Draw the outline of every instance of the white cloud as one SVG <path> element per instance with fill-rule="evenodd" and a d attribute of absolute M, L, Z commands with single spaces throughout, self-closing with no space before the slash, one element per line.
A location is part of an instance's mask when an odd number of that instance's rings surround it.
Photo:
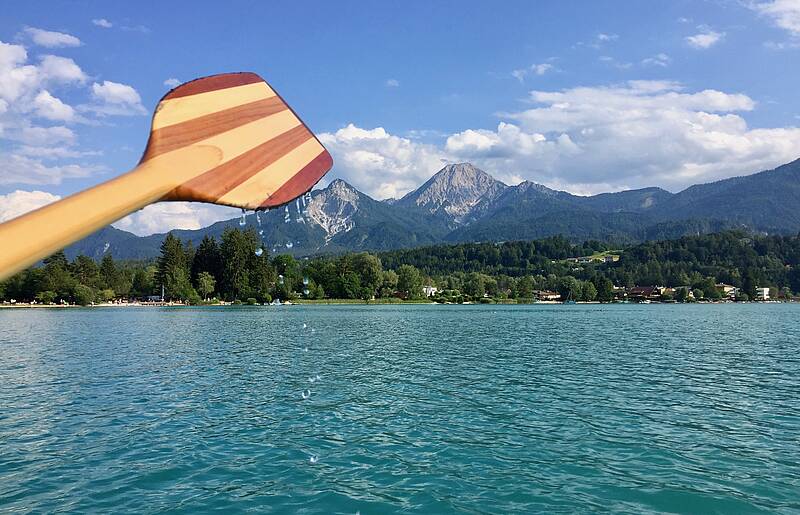
<path fill-rule="evenodd" d="M 400 86 L 400 82 L 396 79 L 391 78 L 386 80 L 385 84 L 388 88 L 389 87 L 395 88 Z"/>
<path fill-rule="evenodd" d="M 377 198 L 399 197 L 417 187 L 434 173 L 441 168 L 444 157 L 442 150 L 432 145 L 389 134 L 384 128 L 364 129 L 351 124 L 333 133 L 323 133 L 319 135 L 320 139 L 333 155 L 335 165 L 333 175 L 344 179 L 366 193 Z"/>
<path fill-rule="evenodd" d="M 42 55 L 34 62 L 29 62 L 29 55 L 24 46 L 0 42 L 0 185 L 7 186 L 17 184 L 58 184 L 68 179 L 85 177 L 104 169 L 92 163 L 77 163 L 72 160 L 97 156 L 98 152 L 84 151 L 77 147 L 78 135 L 72 127 L 75 123 L 92 123 L 92 120 L 78 114 L 78 109 L 65 101 L 61 91 L 84 90 L 88 76 L 74 60 L 56 55 Z M 122 87 L 115 89 L 104 83 L 93 107 L 112 115 L 109 105 L 118 110 L 143 110 L 138 99 L 138 94 L 125 91 L 129 86 L 112 84 Z M 39 39 L 56 37 L 27 29 L 26 34 Z M 55 42 L 47 40 L 51 46 Z"/>
<path fill-rule="evenodd" d="M 576 44 L 577 47 L 586 45 L 590 47 L 595 49 L 599 49 L 603 47 L 607 43 L 613 42 L 619 39 L 619 35 L 612 33 L 597 33 L 588 43 L 580 42 Z"/>
<path fill-rule="evenodd" d="M 56 159 L 75 158 L 91 156 L 99 156 L 103 153 L 99 151 L 81 151 L 73 148 L 46 146 L 26 145 L 16 149 L 16 154 L 24 156 L 46 159 Z"/>
<path fill-rule="evenodd" d="M 87 166 L 76 164 L 45 165 L 40 159 L 31 158 L 19 153 L 0 153 L 0 186 L 16 184 L 43 185 L 54 185 L 61 184 L 63 180 L 67 179 L 87 177 L 101 169 L 95 166 Z"/>
<path fill-rule="evenodd" d="M 747 95 L 714 90 L 688 91 L 679 83 L 671 81 L 630 81 L 619 85 L 570 88 L 559 91 L 532 91 L 530 97 L 533 107 L 520 111 L 498 114 L 502 120 L 494 129 L 468 129 L 452 134 L 440 145 L 426 144 L 392 135 L 382 128 L 364 129 L 351 124 L 333 134 L 323 134 L 321 140 L 333 153 L 335 165 L 332 174 L 343 178 L 361 190 L 378 198 L 397 197 L 417 187 L 446 162 L 470 161 L 508 183 L 530 180 L 581 194 L 650 186 L 679 190 L 690 185 L 771 168 L 800 157 L 800 128 L 749 128 L 741 113 L 756 109 L 756 103 Z"/>
<path fill-rule="evenodd" d="M 723 38 L 725 34 L 723 33 L 714 31 L 707 27 L 702 26 L 698 27 L 701 31 L 701 32 L 695 35 L 686 37 L 685 40 L 691 47 L 698 49 L 707 49 L 719 43 Z"/>
<path fill-rule="evenodd" d="M 114 227 L 132 232 L 138 235 L 148 235 L 156 233 L 163 233 L 173 229 L 199 229 L 220 220 L 234 218 L 241 211 L 233 208 L 208 204 L 181 202 L 163 202 L 150 205 L 114 223 Z"/>
<path fill-rule="evenodd" d="M 82 44 L 80 40 L 76 37 L 66 33 L 45 30 L 32 27 L 26 27 L 23 32 L 30 37 L 34 44 L 48 48 L 71 47 L 76 47 Z"/>
<path fill-rule="evenodd" d="M 104 102 L 112 104 L 138 104 L 142 101 L 135 89 L 127 85 L 110 81 L 103 81 L 103 84 L 95 83 L 92 86 L 92 92 L 95 97 Z"/>
<path fill-rule="evenodd" d="M 516 78 L 521 84 L 524 80 L 525 76 L 527 75 L 528 71 L 527 69 L 516 69 L 511 72 L 512 77 Z"/>
<path fill-rule="evenodd" d="M 504 124 L 484 136 L 495 141 L 488 148 L 472 147 L 472 159 L 483 160 L 487 169 L 503 171 L 547 183 L 615 185 L 619 187 L 641 187 L 653 185 L 679 189 L 694 183 L 765 169 L 797 158 L 800 151 L 800 128 L 749 129 L 744 119 L 735 113 L 755 109 L 755 102 L 745 95 L 706 90 L 692 93 L 684 92 L 681 84 L 665 81 L 631 81 L 623 85 L 607 87 L 579 87 L 556 92 L 531 91 L 531 99 L 537 106 L 531 109 L 503 115 L 519 126 Z M 524 145 L 519 142 L 523 135 L 533 136 Z"/>
<path fill-rule="evenodd" d="M 64 103 L 59 98 L 52 96 L 47 90 L 43 90 L 38 93 L 34 100 L 34 104 L 36 108 L 36 114 L 41 117 L 51 120 L 58 121 L 71 121 L 75 115 L 74 109 L 70 106 Z"/>
<path fill-rule="evenodd" d="M 787 31 L 793 36 L 800 37 L 800 0 L 771 0 L 773 1 L 763 2 L 751 3 L 751 8 L 770 19 L 776 26 Z"/>
<path fill-rule="evenodd" d="M 180 85 L 181 83 L 180 79 L 174 78 L 167 78 L 163 83 L 163 85 L 168 87 L 170 88 L 174 88 Z"/>
<path fill-rule="evenodd" d="M 555 70 L 554 66 L 549 63 L 542 63 L 540 64 L 533 64 L 527 68 L 513 70 L 511 73 L 512 76 L 522 82 L 527 75 L 532 74 L 539 76 L 544 75 L 550 71 Z"/>
<path fill-rule="evenodd" d="M 75 143 L 76 137 L 75 133 L 69 128 L 62 126 L 52 126 L 48 127 L 32 126 L 21 127 L 20 132 L 16 134 L 11 138 L 29 145 L 49 145 L 62 144 L 71 145 Z"/>
<path fill-rule="evenodd" d="M 0 70 L 7 70 L 27 61 L 27 52 L 23 46 L 5 43 L 0 41 Z"/>
<path fill-rule="evenodd" d="M 104 18 L 101 18 L 97 19 L 92 19 L 92 23 L 97 26 L 104 28 L 109 28 L 113 27 L 113 24 L 108 20 Z"/>
<path fill-rule="evenodd" d="M 663 53 L 658 54 L 644 59 L 640 62 L 644 66 L 652 66 L 667 67 L 671 62 L 671 58 L 667 54 Z"/>
<path fill-rule="evenodd" d="M 86 74 L 82 70 L 72 59 L 51 55 L 46 55 L 41 58 L 39 67 L 43 79 L 64 83 L 76 83 L 81 84 L 85 82 L 87 78 Z"/>
<path fill-rule="evenodd" d="M 60 196 L 46 192 L 37 190 L 31 191 L 18 190 L 4 195 L 0 195 L 0 223 L 17 217 L 30 211 L 59 200 Z"/>
<path fill-rule="evenodd" d="M 94 100 L 93 104 L 82 106 L 83 108 L 101 116 L 114 115 L 140 115 L 148 113 L 141 103 L 141 98 L 137 91 L 132 87 L 128 85 L 105 80 L 102 84 L 98 83 L 92 83 L 92 95 Z"/>

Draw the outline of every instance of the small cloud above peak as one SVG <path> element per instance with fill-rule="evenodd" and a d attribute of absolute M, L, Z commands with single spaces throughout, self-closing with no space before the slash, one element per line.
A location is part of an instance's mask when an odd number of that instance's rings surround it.
<path fill-rule="evenodd" d="M 399 87 L 400 86 L 400 82 L 396 79 L 390 78 L 385 81 L 385 83 L 386 87 L 395 88 Z"/>
<path fill-rule="evenodd" d="M 516 69 L 511 72 L 511 76 L 515 78 L 522 83 L 527 75 L 534 74 L 532 75 L 542 76 L 551 71 L 556 71 L 555 67 L 549 63 L 543 63 L 539 64 L 531 64 L 528 68 Z"/>
<path fill-rule="evenodd" d="M 176 78 L 167 78 L 163 83 L 163 85 L 168 87 L 170 88 L 174 88 L 181 84 L 180 80 Z"/>
<path fill-rule="evenodd" d="M 92 23 L 96 26 L 103 28 L 112 28 L 113 24 L 108 20 L 104 18 L 100 18 L 98 19 L 92 19 Z"/>
<path fill-rule="evenodd" d="M 667 54 L 663 53 L 658 54 L 644 59 L 640 62 L 644 66 L 652 66 L 667 67 L 671 62 L 671 58 Z"/>
<path fill-rule="evenodd" d="M 82 43 L 79 38 L 66 33 L 45 30 L 33 27 L 25 27 L 23 30 L 24 34 L 28 36 L 34 44 L 47 48 L 72 47 L 82 46 Z"/>
<path fill-rule="evenodd" d="M 616 34 L 597 33 L 596 40 L 604 42 L 617 40 L 620 37 Z"/>
<path fill-rule="evenodd" d="M 707 49 L 717 44 L 724 38 L 725 34 L 724 32 L 717 32 L 706 26 L 701 25 L 697 27 L 700 31 L 699 33 L 691 36 L 687 36 L 685 40 L 692 48 L 699 49 Z"/>

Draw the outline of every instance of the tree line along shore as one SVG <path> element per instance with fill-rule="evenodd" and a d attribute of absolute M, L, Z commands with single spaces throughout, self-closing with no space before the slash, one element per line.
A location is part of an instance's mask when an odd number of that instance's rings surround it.
<path fill-rule="evenodd" d="M 253 230 L 228 229 L 219 240 L 207 236 L 196 248 L 169 233 L 162 242 L 159 257 L 151 262 L 117 261 L 108 253 L 98 262 L 82 254 L 70 261 L 61 251 L 0 284 L 0 304 L 83 305 L 112 302 L 138 302 L 196 304 L 221 303 L 268 303 L 275 300 L 322 303 L 335 301 L 480 303 L 523 303 L 541 301 L 613 302 L 618 301 L 664 302 L 794 300 L 800 292 L 800 236 L 766 236 L 734 231 L 640 244 L 621 249 L 595 240 L 574 244 L 559 236 L 532 241 L 440 245 L 375 253 L 363 252 L 298 259 L 288 254 L 257 253 L 261 243 Z"/>

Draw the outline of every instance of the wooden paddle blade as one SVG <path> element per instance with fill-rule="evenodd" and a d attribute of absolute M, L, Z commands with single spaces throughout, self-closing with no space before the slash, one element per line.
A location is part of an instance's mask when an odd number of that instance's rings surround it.
<path fill-rule="evenodd" d="M 331 156 L 315 136 L 278 94 L 259 75 L 252 73 L 229 73 L 198 79 L 179 86 L 165 95 L 157 106 L 147 147 L 141 162 L 187 147 L 216 147 L 221 151 L 222 160 L 217 166 L 182 183 L 167 194 L 162 200 L 198 201 L 251 209 L 274 207 L 287 203 L 311 189 L 333 165 Z"/>

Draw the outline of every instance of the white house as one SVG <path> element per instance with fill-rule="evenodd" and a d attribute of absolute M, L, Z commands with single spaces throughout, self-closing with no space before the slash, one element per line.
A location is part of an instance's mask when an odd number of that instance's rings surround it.
<path fill-rule="evenodd" d="M 765 301 L 770 299 L 769 288 L 763 287 L 759 287 L 757 288 L 756 289 L 756 300 Z"/>
<path fill-rule="evenodd" d="M 429 285 L 423 287 L 423 292 L 426 297 L 430 297 L 433 296 L 439 291 L 437 287 Z"/>

